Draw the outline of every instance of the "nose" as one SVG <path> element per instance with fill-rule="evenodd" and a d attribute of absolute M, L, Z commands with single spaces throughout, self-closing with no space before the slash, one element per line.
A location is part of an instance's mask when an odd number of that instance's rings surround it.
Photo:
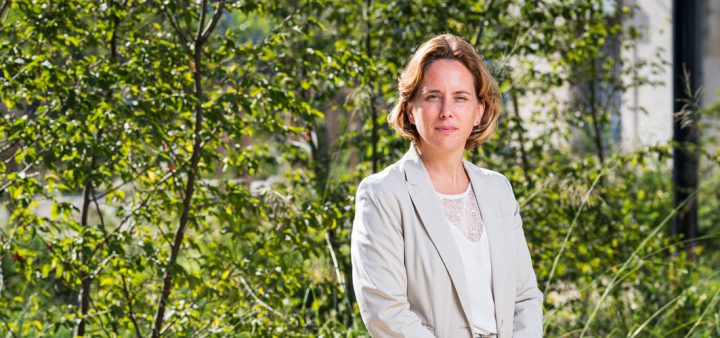
<path fill-rule="evenodd" d="M 442 119 L 446 119 L 454 116 L 454 111 L 452 105 L 447 100 L 443 100 L 441 104 L 440 111 L 440 118 Z"/>

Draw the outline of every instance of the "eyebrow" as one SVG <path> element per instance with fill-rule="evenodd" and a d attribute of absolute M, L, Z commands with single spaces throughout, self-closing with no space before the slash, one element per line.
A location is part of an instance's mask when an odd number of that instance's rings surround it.
<path fill-rule="evenodd" d="M 459 90 L 461 91 L 456 91 L 451 94 L 463 94 L 470 95 L 472 94 L 467 91 L 463 90 Z M 441 93 L 441 91 L 436 89 L 432 89 L 434 90 L 429 90 L 425 92 L 424 93 L 424 94 L 437 93 Z"/>

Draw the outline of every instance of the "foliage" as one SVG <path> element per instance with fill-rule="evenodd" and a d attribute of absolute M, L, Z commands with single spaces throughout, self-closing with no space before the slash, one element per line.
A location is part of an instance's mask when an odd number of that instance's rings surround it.
<path fill-rule="evenodd" d="M 351 290 L 349 247 L 355 188 L 362 177 L 398 159 L 408 146 L 383 121 L 394 101 L 396 78 L 416 45 L 435 33 L 448 32 L 467 37 L 488 60 L 505 96 L 505 112 L 495 137 L 469 156 L 471 160 L 508 175 L 518 196 L 539 282 L 546 295 L 545 333 L 550 336 L 688 335 L 711 336 L 720 334 L 717 239 L 719 156 L 708 149 L 699 197 L 702 225 L 698 261 L 688 260 L 677 239 L 667 235 L 667 218 L 674 214 L 668 166 L 672 144 L 616 153 L 611 132 L 613 102 L 587 99 L 587 95 L 614 94 L 654 80 L 640 76 L 657 64 L 617 62 L 607 41 L 629 46 L 639 33 L 620 24 L 633 10 L 607 1 L 499 1 L 349 2 L 327 0 L 250 2 L 122 1 L 7 1 L 0 2 L 0 107 L 3 113 L 0 131 L 3 212 L 0 219 L 0 330 L 8 336 L 355 336 L 365 334 Z M 568 85 L 579 89 L 573 100 L 563 100 L 555 94 Z M 519 104 L 532 107 L 532 118 L 519 118 Z M 637 74 L 628 80 L 621 73 Z"/>

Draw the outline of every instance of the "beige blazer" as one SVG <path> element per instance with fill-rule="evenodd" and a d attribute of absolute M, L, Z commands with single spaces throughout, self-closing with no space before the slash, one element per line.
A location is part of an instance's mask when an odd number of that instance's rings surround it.
<path fill-rule="evenodd" d="M 375 337 L 472 337 L 468 291 L 473 285 L 467 283 L 458 250 L 442 213 L 441 205 L 422 161 L 412 146 L 401 160 L 382 171 L 365 178 L 358 187 L 356 198 L 356 211 L 352 232 L 351 253 L 354 289 L 363 320 L 370 334 Z M 490 247 L 492 279 L 492 293 L 494 297 L 497 329 L 499 338 L 520 337 L 540 337 L 542 333 L 542 308 L 543 296 L 538 288 L 523 230 L 519 208 L 508 180 L 499 173 L 480 168 L 464 160 L 484 221 Z"/>

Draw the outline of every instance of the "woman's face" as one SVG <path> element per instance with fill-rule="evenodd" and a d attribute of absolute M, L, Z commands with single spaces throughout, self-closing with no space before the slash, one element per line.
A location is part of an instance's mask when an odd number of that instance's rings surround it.
<path fill-rule="evenodd" d="M 415 98 L 408 105 L 408 116 L 411 123 L 416 126 L 420 136 L 420 145 L 421 151 L 443 152 L 456 151 L 463 149 L 473 127 L 479 125 L 484 111 L 484 105 L 480 103 L 476 95 L 473 78 L 469 70 L 460 62 L 456 60 L 437 60 L 430 64 L 427 68 Z"/>

